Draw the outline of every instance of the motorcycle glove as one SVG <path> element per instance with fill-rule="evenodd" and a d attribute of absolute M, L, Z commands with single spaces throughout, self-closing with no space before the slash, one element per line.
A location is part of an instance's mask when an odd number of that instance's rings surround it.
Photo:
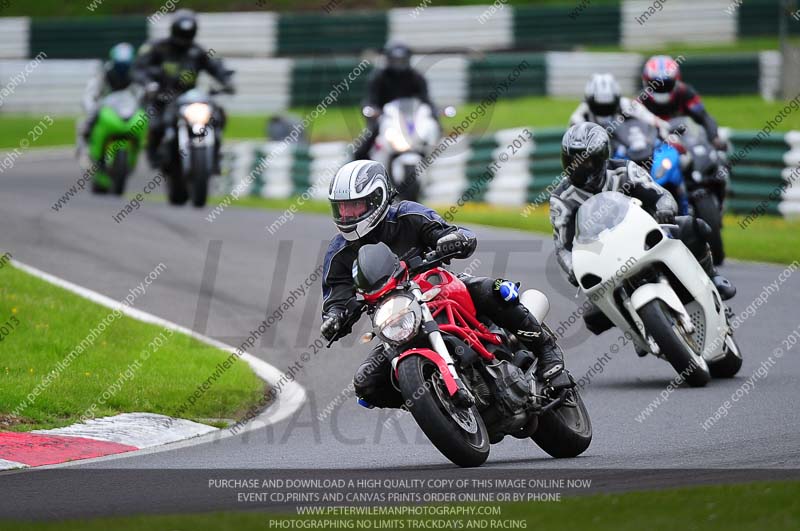
<path fill-rule="evenodd" d="M 320 330 L 321 335 L 328 341 L 332 340 L 341 329 L 346 319 L 346 313 L 343 309 L 334 308 L 324 315 L 322 324 Z"/>
<path fill-rule="evenodd" d="M 728 147 L 728 146 L 727 142 L 719 137 L 715 137 L 712 141 L 714 148 L 720 151 L 727 151 Z"/>
<path fill-rule="evenodd" d="M 472 252 L 475 245 L 475 240 L 466 236 L 463 233 L 456 231 L 439 238 L 436 244 L 436 252 L 440 257 L 454 255 L 459 258 L 467 258 Z"/>
<path fill-rule="evenodd" d="M 655 220 L 660 224 L 675 224 L 675 213 L 670 210 L 657 210 L 654 215 Z"/>

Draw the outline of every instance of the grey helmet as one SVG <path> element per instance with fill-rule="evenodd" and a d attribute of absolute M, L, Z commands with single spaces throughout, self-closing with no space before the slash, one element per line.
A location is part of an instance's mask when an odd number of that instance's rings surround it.
<path fill-rule="evenodd" d="M 585 122 L 570 127 L 563 136 L 561 148 L 562 167 L 567 178 L 573 186 L 594 193 L 598 192 L 604 186 L 610 153 L 610 141 L 606 130 L 599 125 L 589 122 Z"/>
<path fill-rule="evenodd" d="M 331 181 L 328 197 L 331 204 L 334 222 L 340 232 L 347 241 L 354 241 L 363 237 L 379 225 L 386 215 L 395 192 L 386 170 L 382 164 L 369 160 L 358 160 L 349 163 L 340 168 Z"/>
<path fill-rule="evenodd" d="M 611 116 L 617 113 L 619 109 L 621 97 L 619 85 L 612 74 L 608 73 L 597 74 L 595 73 L 585 87 L 585 100 L 591 111 L 594 115 L 602 117 Z"/>

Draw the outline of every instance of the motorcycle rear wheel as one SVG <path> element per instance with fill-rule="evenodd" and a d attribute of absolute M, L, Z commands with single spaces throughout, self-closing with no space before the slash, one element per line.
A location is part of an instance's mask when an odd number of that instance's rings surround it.
<path fill-rule="evenodd" d="M 575 457 L 583 453 L 589 446 L 592 440 L 592 427 L 588 412 L 577 388 L 573 388 L 568 393 L 569 403 L 561 406 L 540 416 L 538 420 L 538 428 L 531 438 L 540 448 L 555 458 L 568 458 Z"/>
<path fill-rule="evenodd" d="M 430 359 L 415 355 L 402 360 L 398 366 L 398 378 L 401 391 L 405 404 L 419 426 L 427 437 L 442 454 L 455 464 L 462 467 L 476 467 L 485 462 L 489 455 L 490 444 L 487 430 L 477 408 L 473 406 L 467 409 L 456 406 L 450 399 L 436 365 Z"/>

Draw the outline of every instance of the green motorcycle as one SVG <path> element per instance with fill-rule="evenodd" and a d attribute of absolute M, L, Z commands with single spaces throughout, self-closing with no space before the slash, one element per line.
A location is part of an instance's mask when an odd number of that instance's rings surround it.
<path fill-rule="evenodd" d="M 144 145 L 147 127 L 147 115 L 140 105 L 138 97 L 130 90 L 120 90 L 111 93 L 104 97 L 100 104 L 100 109 L 89 138 L 89 155 L 95 169 L 93 177 L 92 192 L 97 193 L 111 192 L 116 195 L 123 195 L 127 178 L 134 170 L 141 147 Z"/>

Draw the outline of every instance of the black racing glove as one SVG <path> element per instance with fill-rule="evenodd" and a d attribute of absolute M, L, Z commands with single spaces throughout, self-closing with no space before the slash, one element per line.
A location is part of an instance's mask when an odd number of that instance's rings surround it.
<path fill-rule="evenodd" d="M 436 252 L 439 257 L 454 255 L 458 258 L 466 258 L 473 252 L 476 243 L 475 239 L 469 237 L 458 231 L 440 237 L 436 244 Z"/>
<path fill-rule="evenodd" d="M 675 224 L 675 213 L 671 210 L 657 210 L 654 215 L 655 220 L 660 224 Z"/>
<path fill-rule="evenodd" d="M 323 321 L 320 330 L 321 335 L 327 340 L 329 341 L 333 339 L 341 328 L 346 320 L 346 312 L 341 309 L 335 308 L 327 312 L 323 317 Z"/>

